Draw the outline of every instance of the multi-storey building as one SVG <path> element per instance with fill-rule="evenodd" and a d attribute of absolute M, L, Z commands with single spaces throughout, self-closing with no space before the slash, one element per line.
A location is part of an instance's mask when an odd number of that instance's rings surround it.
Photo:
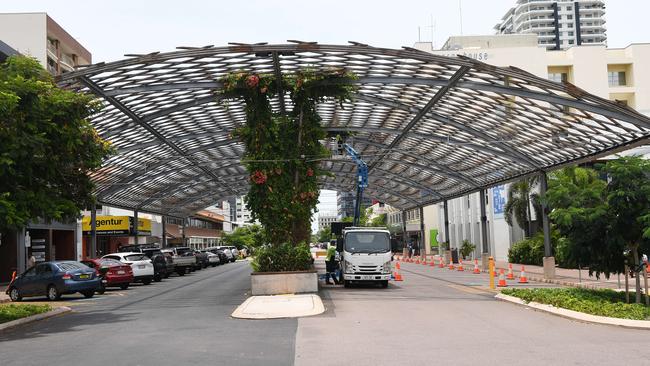
<path fill-rule="evenodd" d="M 245 202 L 245 196 L 240 196 L 238 197 L 231 197 L 228 201 L 230 208 L 230 213 L 231 221 L 233 226 L 232 229 L 253 223 L 251 220 L 252 216 L 251 212 L 247 208 Z"/>
<path fill-rule="evenodd" d="M 442 50 L 432 50 L 431 43 L 416 43 L 415 48 L 440 55 L 449 56 L 462 55 L 498 66 L 515 66 L 538 76 L 558 82 L 569 82 L 600 97 L 616 101 L 646 115 L 650 115 L 650 70 L 646 65 L 650 64 L 650 44 L 632 44 L 624 48 L 608 48 L 601 44 L 574 46 L 564 50 L 549 50 L 538 46 L 534 35 L 496 35 L 482 36 L 451 37 Z M 509 246 L 523 238 L 523 230 L 517 225 L 511 227 L 505 222 L 504 214 L 508 185 L 502 185 L 488 189 L 486 201 L 489 252 L 499 260 L 506 259 Z M 451 248 L 459 248 L 463 240 L 468 240 L 477 246 L 475 255 L 481 253 L 480 207 L 479 193 L 469 195 L 448 201 L 449 233 Z M 425 240 L 428 248 L 436 238 L 438 242 L 445 240 L 443 204 L 424 207 Z M 648 146 L 628 152 L 650 156 Z M 399 215 L 392 213 L 389 218 L 397 219 Z"/>
<path fill-rule="evenodd" d="M 354 217 L 355 204 L 356 198 L 356 192 L 337 192 L 337 210 L 339 218 Z M 365 194 L 361 203 L 362 209 L 368 207 L 372 205 L 372 199 Z"/>
<path fill-rule="evenodd" d="M 507 11 L 501 20 L 494 28 L 497 34 L 523 34 L 530 33 L 538 35 L 538 45 L 544 48 L 559 50 L 581 45 L 594 44 L 606 45 L 607 40 L 604 15 L 605 15 L 605 5 L 603 0 L 517 0 L 516 5 Z"/>
<path fill-rule="evenodd" d="M 331 227 L 332 222 L 337 222 L 337 215 L 335 214 L 331 214 L 318 212 L 318 229 L 321 230 Z"/>
<path fill-rule="evenodd" d="M 5 13 L 0 15 L 0 40 L 22 54 L 34 57 L 53 75 L 57 75 L 74 70 L 77 66 L 90 64 L 92 60 L 91 53 L 57 23 L 45 13 Z"/>
<path fill-rule="evenodd" d="M 233 226 L 231 213 L 231 209 L 229 201 L 222 201 L 218 203 L 205 209 L 207 211 L 223 216 L 223 229 L 224 233 L 229 233 L 234 230 Z"/>

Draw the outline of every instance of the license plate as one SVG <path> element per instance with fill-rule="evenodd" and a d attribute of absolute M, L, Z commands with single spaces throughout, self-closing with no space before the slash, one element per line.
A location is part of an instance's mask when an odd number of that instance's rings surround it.
<path fill-rule="evenodd" d="M 374 278 L 374 276 L 367 275 L 363 275 L 362 277 L 361 275 L 361 280 L 373 280 Z"/>
<path fill-rule="evenodd" d="M 139 270 L 140 269 L 143 269 L 147 266 L 143 265 L 138 265 Z"/>
<path fill-rule="evenodd" d="M 121 275 L 125 274 L 125 271 L 117 271 L 118 276 L 119 275 Z"/>
<path fill-rule="evenodd" d="M 79 278 L 82 279 L 86 279 L 90 278 L 90 275 L 86 274 L 79 275 Z"/>

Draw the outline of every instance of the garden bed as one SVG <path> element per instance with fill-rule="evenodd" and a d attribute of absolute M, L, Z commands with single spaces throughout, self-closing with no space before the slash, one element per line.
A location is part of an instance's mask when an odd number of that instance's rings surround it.
<path fill-rule="evenodd" d="M 503 289 L 503 294 L 519 298 L 526 302 L 533 302 L 551 305 L 557 307 L 593 315 L 623 319 L 642 320 L 650 320 L 650 308 L 642 304 L 629 304 L 625 303 L 625 293 L 604 289 L 597 290 L 577 288 L 555 288 L 551 289 L 543 288 L 535 289 Z"/>
<path fill-rule="evenodd" d="M 19 319 L 47 312 L 53 309 L 48 305 L 20 304 L 0 304 L 0 324 Z"/>

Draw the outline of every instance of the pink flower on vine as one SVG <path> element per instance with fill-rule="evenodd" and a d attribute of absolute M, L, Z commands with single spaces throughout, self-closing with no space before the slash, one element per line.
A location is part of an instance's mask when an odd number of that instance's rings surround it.
<path fill-rule="evenodd" d="M 250 88 L 254 88 L 258 86 L 259 82 L 259 76 L 255 75 L 251 75 L 247 77 L 246 82 L 247 86 Z"/>
<path fill-rule="evenodd" d="M 307 176 L 310 177 L 312 177 L 314 175 L 314 171 L 310 168 L 308 168 L 307 172 Z"/>

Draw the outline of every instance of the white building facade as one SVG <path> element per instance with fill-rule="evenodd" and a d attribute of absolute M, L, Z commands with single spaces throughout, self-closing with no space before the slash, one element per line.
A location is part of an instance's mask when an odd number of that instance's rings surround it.
<path fill-rule="evenodd" d="M 498 66 L 515 66 L 538 76 L 560 82 L 567 81 L 589 92 L 606 99 L 615 100 L 646 115 L 650 115 L 650 66 L 650 44 L 633 44 L 621 49 L 607 48 L 603 45 L 576 46 L 565 50 L 549 50 L 537 46 L 535 37 L 530 35 L 450 37 L 443 50 L 431 50 L 431 43 L 417 43 L 415 48 L 440 55 L 453 56 L 459 54 Z M 512 244 L 523 239 L 523 230 L 516 225 L 511 228 L 505 221 L 504 214 L 508 185 L 502 185 L 486 190 L 487 239 L 489 251 L 497 260 L 505 260 L 509 249 Z M 476 245 L 476 257 L 482 252 L 479 193 L 448 201 L 449 235 L 451 248 L 459 248 L 463 240 L 468 240 Z M 430 247 L 433 229 L 438 235 L 438 241 L 446 241 L 443 203 L 425 207 L 424 219 L 426 242 L 426 248 Z M 648 154 L 648 147 L 640 147 L 633 151 L 638 154 Z M 414 226 L 415 222 L 407 218 L 407 224 Z M 388 216 L 396 219 L 398 215 L 394 213 Z"/>
<path fill-rule="evenodd" d="M 558 50 L 583 45 L 606 45 L 607 40 L 605 22 L 605 6 L 604 1 L 598 0 L 517 0 L 516 5 L 508 10 L 501 20 L 494 28 L 497 34 L 534 34 L 538 36 L 538 46 L 551 50 Z"/>

